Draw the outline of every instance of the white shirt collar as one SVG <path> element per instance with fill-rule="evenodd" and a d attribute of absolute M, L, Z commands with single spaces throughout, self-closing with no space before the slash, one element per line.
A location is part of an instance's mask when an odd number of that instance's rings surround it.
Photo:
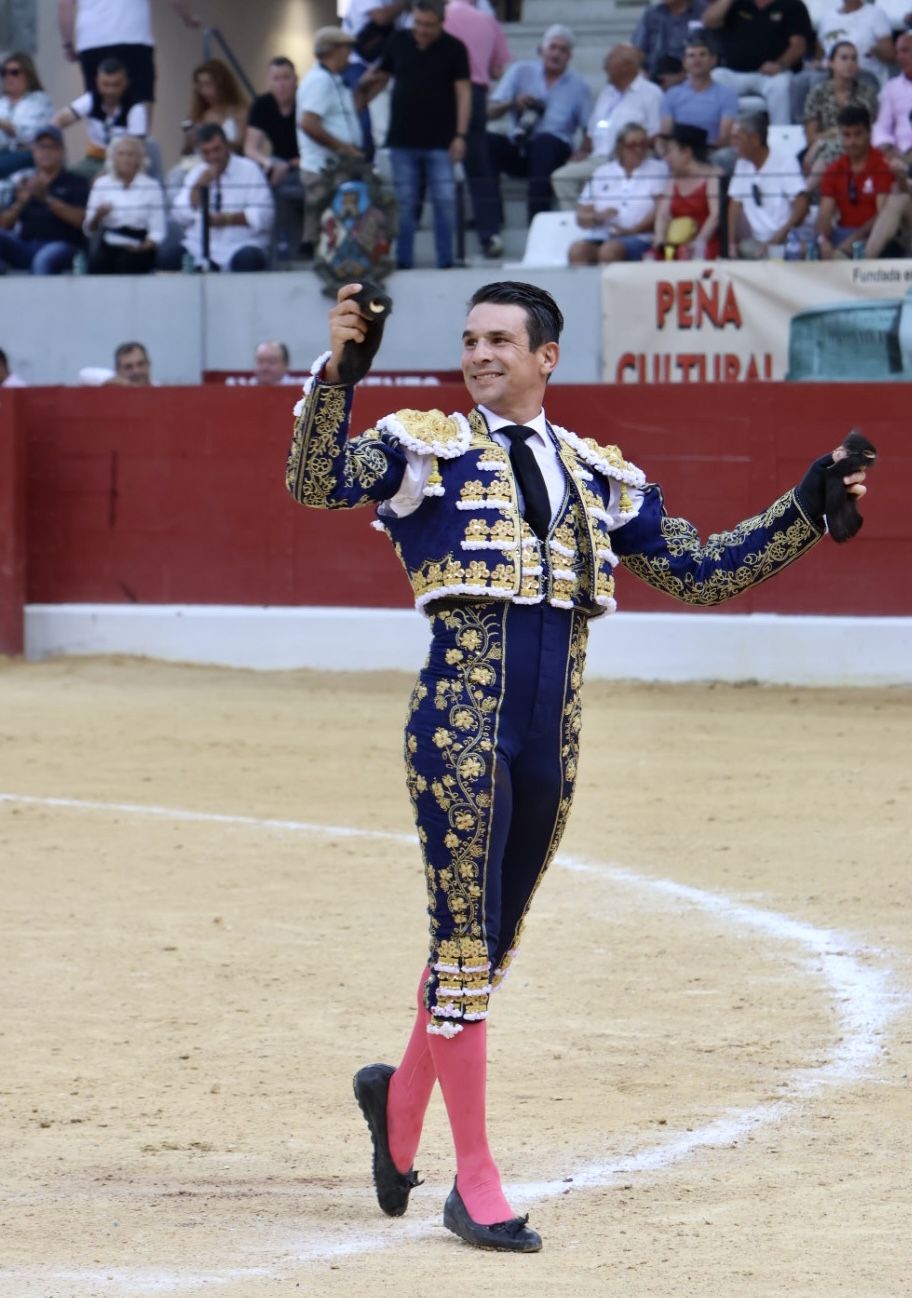
<path fill-rule="evenodd" d="M 514 426 L 515 422 L 497 414 L 479 403 L 477 408 L 486 421 L 489 431 L 493 434 L 502 428 Z M 524 421 L 524 426 L 531 428 L 540 438 L 543 443 L 550 445 L 550 440 L 547 429 L 547 423 L 543 407 L 533 419 Z"/>

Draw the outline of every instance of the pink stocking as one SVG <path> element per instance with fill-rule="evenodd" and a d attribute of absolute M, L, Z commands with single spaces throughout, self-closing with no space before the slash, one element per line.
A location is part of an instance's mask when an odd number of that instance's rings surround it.
<path fill-rule="evenodd" d="M 489 1225 L 511 1219 L 515 1216 L 503 1193 L 499 1172 L 489 1149 L 486 1131 L 486 1021 L 465 1024 L 463 1031 L 451 1038 L 429 1034 L 430 1051 L 443 1094 L 453 1135 L 457 1166 L 457 1187 L 470 1217 L 479 1224 Z"/>
<path fill-rule="evenodd" d="M 418 1008 L 415 1023 L 402 1061 L 390 1080 L 387 1107 L 387 1132 L 390 1151 L 394 1164 L 400 1172 L 407 1172 L 412 1167 L 420 1139 L 424 1117 L 434 1086 L 436 1074 L 428 1042 L 427 1024 L 431 1018 L 423 1003 L 423 989 L 430 972 L 426 967 L 422 973 L 417 996 Z"/>

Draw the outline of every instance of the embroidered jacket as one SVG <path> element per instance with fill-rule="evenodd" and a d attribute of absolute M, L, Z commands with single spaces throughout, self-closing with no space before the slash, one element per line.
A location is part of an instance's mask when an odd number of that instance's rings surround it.
<path fill-rule="evenodd" d="M 508 452 L 492 437 L 480 412 L 447 416 L 439 411 L 400 410 L 354 439 L 348 438 L 353 389 L 322 383 L 318 378 L 309 380 L 298 406 L 286 477 L 288 489 L 298 502 L 315 508 L 349 508 L 372 504 L 380 506 L 374 526 L 388 533 L 408 575 L 418 608 L 445 596 L 472 596 L 576 608 L 591 617 L 615 609 L 613 569 L 619 561 L 649 584 L 688 604 L 715 605 L 770 577 L 815 544 L 822 535 L 803 512 L 793 490 L 784 494 L 767 511 L 703 542 L 687 520 L 667 517 L 660 491 L 614 447 L 582 439 L 558 426 L 548 425 L 567 476 L 564 498 L 546 539 L 541 542 L 521 516 Z M 400 518 L 387 503 L 400 493 L 408 468 L 407 450 L 429 460 L 430 467 L 418 506 Z"/>

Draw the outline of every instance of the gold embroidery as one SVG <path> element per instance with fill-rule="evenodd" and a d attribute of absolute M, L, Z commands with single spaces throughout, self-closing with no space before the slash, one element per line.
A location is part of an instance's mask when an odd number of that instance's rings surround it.
<path fill-rule="evenodd" d="M 382 477 L 389 463 L 375 429 L 350 442 L 346 441 L 341 432 L 346 412 L 346 388 L 316 384 L 295 424 L 286 473 L 286 485 L 296 500 L 311 507 L 322 508 L 351 507 L 371 502 L 369 489 Z M 333 498 L 340 484 L 349 489 L 357 484 L 364 488 L 364 494 L 355 499 L 338 500 Z"/>
<path fill-rule="evenodd" d="M 405 431 L 411 438 L 432 448 L 436 446 L 448 447 L 451 443 L 455 443 L 462 435 L 459 423 L 439 410 L 422 411 L 411 409 L 403 409 L 395 412 L 394 418 L 399 421 Z"/>
<path fill-rule="evenodd" d="M 792 523 L 771 532 L 758 550 L 743 556 L 735 569 L 715 568 L 704 581 L 697 581 L 691 572 L 677 577 L 666 558 L 639 554 L 622 557 L 622 564 L 649 584 L 686 603 L 705 606 L 718 604 L 764 581 L 792 562 L 821 539 L 821 535 L 800 515 Z M 723 559 L 727 548 L 745 544 L 758 531 L 771 529 L 795 508 L 794 492 L 789 491 L 762 513 L 745 520 L 730 531 L 711 535 L 703 545 L 694 526 L 683 519 L 663 517 L 661 527 L 670 554 L 677 558 L 688 555 L 696 562 L 704 558 L 717 562 Z"/>

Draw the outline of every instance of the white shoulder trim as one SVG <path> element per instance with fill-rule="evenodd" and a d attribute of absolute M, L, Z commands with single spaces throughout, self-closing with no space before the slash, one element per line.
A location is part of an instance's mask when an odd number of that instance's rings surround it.
<path fill-rule="evenodd" d="M 315 360 L 310 371 L 310 375 L 303 385 L 302 396 L 296 404 L 293 411 L 295 418 L 299 417 L 303 410 L 306 400 L 310 395 L 317 377 L 321 374 L 332 353 L 327 350 Z"/>
<path fill-rule="evenodd" d="M 456 458 L 468 450 L 471 442 L 471 431 L 467 418 L 458 412 L 446 417 L 440 410 L 424 411 L 402 410 L 386 416 L 377 422 L 377 428 L 397 438 L 402 445 L 418 454 L 446 459 Z"/>
<path fill-rule="evenodd" d="M 598 453 L 591 444 L 572 432 L 555 424 L 551 424 L 554 433 L 583 461 L 600 472 L 603 476 L 613 479 L 630 487 L 643 487 L 646 483 L 646 477 L 643 471 L 636 466 L 622 459 L 618 452 L 618 463 Z"/>

